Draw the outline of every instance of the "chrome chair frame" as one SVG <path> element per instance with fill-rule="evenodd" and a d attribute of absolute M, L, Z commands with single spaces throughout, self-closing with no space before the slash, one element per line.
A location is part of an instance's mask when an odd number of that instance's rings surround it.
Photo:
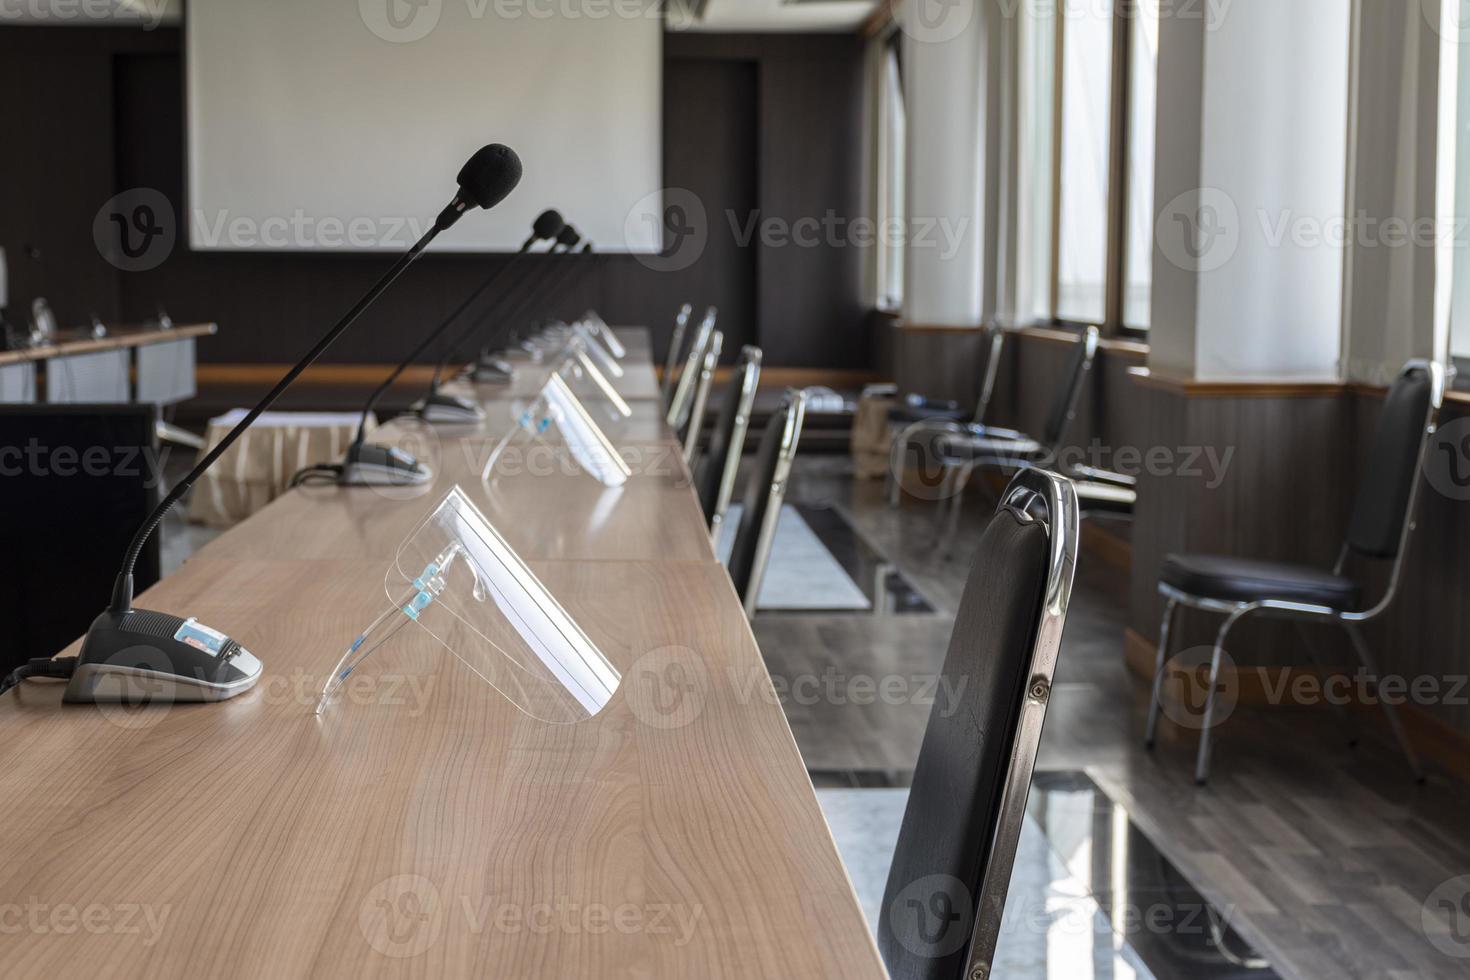
<path fill-rule="evenodd" d="M 714 374 L 723 346 L 723 332 L 714 329 L 711 334 L 701 363 L 698 377 L 694 387 L 693 401 L 684 437 L 683 454 L 686 464 L 692 462 L 703 427 L 704 416 Z"/>
<path fill-rule="evenodd" d="M 1192 595 L 1160 581 L 1159 591 L 1166 599 L 1153 677 L 1151 698 L 1145 737 L 1145 748 L 1154 748 L 1161 703 L 1164 667 L 1168 658 L 1171 628 L 1177 610 L 1180 606 L 1226 615 L 1225 621 L 1218 630 L 1211 655 L 1209 679 L 1194 778 L 1201 786 L 1209 780 L 1212 745 L 1212 730 L 1218 681 L 1228 633 L 1243 619 L 1253 615 L 1290 620 L 1339 625 L 1344 629 L 1364 670 L 1377 677 L 1377 664 L 1361 633 L 1360 626 L 1382 616 L 1395 599 L 1411 537 L 1417 526 L 1416 513 L 1426 460 L 1443 403 L 1446 380 L 1445 367 L 1434 361 L 1418 359 L 1407 362 L 1397 377 L 1422 369 L 1430 378 L 1430 396 L 1415 472 L 1387 588 L 1377 604 L 1365 610 L 1343 610 L 1321 605 L 1274 599 L 1251 601 L 1227 601 Z M 1389 724 L 1417 780 L 1423 783 L 1425 774 L 1393 704 L 1382 701 Z M 1334 567 L 1334 574 L 1341 575 L 1351 550 L 1345 540 Z"/>
<path fill-rule="evenodd" d="M 744 596 L 743 605 L 748 619 L 755 615 L 762 582 L 779 521 L 792 466 L 797 449 L 804 420 L 807 398 L 806 391 L 788 387 L 783 398 L 790 400 L 772 482 L 768 492 L 767 505 L 758 534 L 749 580 Z"/>
<path fill-rule="evenodd" d="M 1020 520 L 1041 522 L 1049 531 L 1049 566 L 1039 622 L 1031 652 L 1026 695 L 1020 711 L 995 832 L 977 898 L 965 976 L 982 980 L 991 974 L 1005 904 L 1026 811 L 1026 805 L 1048 706 L 1075 574 L 1080 535 L 1080 520 L 1075 489 L 1066 477 L 1038 468 L 1021 469 L 1002 494 L 999 507 L 1014 512 Z"/>
<path fill-rule="evenodd" d="M 745 344 L 740 353 L 736 368 L 738 376 L 731 381 L 740 385 L 740 394 L 734 421 L 724 460 L 717 465 L 722 465 L 722 473 L 713 513 L 709 515 L 711 542 L 717 544 L 725 516 L 735 485 L 753 410 L 754 401 L 757 392 L 763 354 L 761 348 Z M 710 460 L 712 466 L 717 462 Z"/>
<path fill-rule="evenodd" d="M 692 304 L 686 302 L 681 307 L 676 316 L 669 348 L 666 357 L 660 388 L 660 393 L 666 406 L 672 393 L 674 370 L 679 365 L 684 337 L 687 331 L 688 322 L 692 314 Z"/>
<path fill-rule="evenodd" d="M 1087 326 L 1076 342 L 1084 345 L 1084 358 L 1077 381 L 1066 394 L 1065 408 L 1061 423 L 1051 437 L 1036 456 L 1020 453 L 1012 458 L 1001 458 L 1001 470 L 1016 472 L 1032 466 L 1054 466 L 1067 434 L 1075 419 L 1078 405 L 1094 366 L 1100 341 L 1100 330 L 1095 326 Z M 936 536 L 939 541 L 954 542 L 957 533 L 964 493 L 975 470 L 992 462 L 949 457 L 941 451 L 939 461 L 944 472 L 940 498 L 948 508 L 948 514 L 942 517 Z M 993 438 L 1003 441 L 1019 441 L 1027 438 L 1026 434 L 1014 430 L 988 426 L 969 426 L 948 420 L 928 420 L 923 431 L 931 431 L 937 438 L 959 441 L 975 438 Z M 1082 468 L 1075 472 L 1063 474 L 1073 480 L 1080 491 L 1091 480 L 1103 487 L 1131 489 L 1135 482 L 1132 478 L 1091 468 Z"/>
<path fill-rule="evenodd" d="M 715 315 L 712 308 L 700 322 L 673 390 L 666 414 L 666 421 L 676 432 L 681 430 L 691 408 L 694 387 L 704 355 L 714 329 Z"/>
<path fill-rule="evenodd" d="M 992 402 L 1007 330 L 995 323 L 986 329 L 990 335 L 989 351 L 982 379 L 981 387 L 971 424 L 983 424 Z M 905 425 L 894 437 L 892 443 L 896 453 L 895 465 L 901 465 L 907 457 L 907 450 L 913 436 L 931 427 L 937 420 L 925 419 Z M 890 466 L 886 479 L 889 507 L 898 507 L 902 490 L 894 466 Z"/>

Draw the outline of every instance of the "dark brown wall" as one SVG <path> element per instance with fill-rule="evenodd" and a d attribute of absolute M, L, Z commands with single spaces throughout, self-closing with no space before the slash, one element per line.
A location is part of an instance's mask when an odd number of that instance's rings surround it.
<path fill-rule="evenodd" d="M 182 216 L 185 163 L 183 79 L 179 29 L 8 27 L 0 29 L 0 91 L 5 92 L 4 152 L 0 154 L 0 240 L 9 258 L 12 315 L 23 320 L 32 296 L 47 295 L 64 324 L 82 323 L 92 310 L 110 322 L 144 320 L 162 301 L 176 320 L 216 320 L 222 331 L 200 347 L 201 360 L 215 362 L 282 362 L 292 360 L 385 267 L 383 255 L 192 252 L 181 245 L 154 271 L 122 273 L 102 260 L 92 236 L 93 217 L 114 193 L 136 187 L 157 187 Z M 612 321 L 651 324 L 661 347 L 681 302 L 720 305 L 731 358 L 741 342 L 759 342 L 773 366 L 870 366 L 870 349 L 860 338 L 859 257 L 854 249 L 737 249 L 730 244 L 725 211 L 858 213 L 860 198 L 861 48 L 853 36 L 670 36 L 666 38 L 664 182 L 709 196 L 713 232 L 725 232 L 700 262 L 680 271 L 653 271 L 630 256 L 607 256 L 577 286 L 563 290 L 545 313 L 567 316 L 593 304 Z M 412 345 L 412 329 L 441 320 L 504 256 L 427 255 L 323 360 L 339 362 L 392 362 Z"/>

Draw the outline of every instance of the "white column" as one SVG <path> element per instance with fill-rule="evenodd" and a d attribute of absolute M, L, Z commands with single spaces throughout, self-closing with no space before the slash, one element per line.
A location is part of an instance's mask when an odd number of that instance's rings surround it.
<path fill-rule="evenodd" d="M 1203 379 L 1257 379 L 1337 376 L 1343 317 L 1344 250 L 1340 238 L 1345 228 L 1350 4 L 1341 0 L 1237 0 L 1210 4 L 1164 0 L 1161 16 L 1155 261 L 1152 365 Z"/>
<path fill-rule="evenodd" d="M 907 215 L 904 320 L 917 325 L 980 326 L 986 313 L 982 274 L 985 267 L 985 137 L 989 104 L 985 94 L 988 65 L 987 24 L 997 5 L 985 0 L 913 0 L 900 10 L 905 96 L 908 120 Z"/>
<path fill-rule="evenodd" d="M 1447 65 L 1450 103 L 1441 104 L 1441 39 L 1431 18 L 1432 8 L 1399 0 L 1357 0 L 1349 174 L 1349 214 L 1354 217 L 1355 231 L 1349 243 L 1343 337 L 1344 374 L 1350 380 L 1385 385 L 1410 357 L 1431 357 L 1436 351 L 1436 328 L 1448 319 L 1448 311 L 1436 308 L 1436 254 L 1452 244 L 1440 237 L 1451 228 L 1434 220 L 1443 189 L 1437 186 L 1440 166 L 1453 176 L 1454 154 L 1443 160 L 1439 139 L 1441 109 L 1448 110 L 1453 121 L 1453 60 Z"/>

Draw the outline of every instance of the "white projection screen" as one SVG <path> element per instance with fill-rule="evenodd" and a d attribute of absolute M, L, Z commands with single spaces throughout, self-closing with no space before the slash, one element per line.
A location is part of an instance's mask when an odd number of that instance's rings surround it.
<path fill-rule="evenodd" d="M 192 0 L 185 16 L 188 106 L 188 242 L 200 250 L 401 250 L 413 242 L 454 194 L 457 170 L 478 146 L 496 141 L 514 148 L 524 164 L 524 177 L 512 195 L 492 212 L 468 215 L 434 243 L 441 251 L 505 251 L 520 247 L 536 214 L 554 206 L 602 251 L 658 251 L 661 186 L 661 21 L 652 0 Z"/>

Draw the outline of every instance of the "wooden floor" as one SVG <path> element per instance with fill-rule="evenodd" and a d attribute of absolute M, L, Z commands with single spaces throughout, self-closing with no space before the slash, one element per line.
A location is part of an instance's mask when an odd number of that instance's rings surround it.
<path fill-rule="evenodd" d="M 1194 735 L 1166 730 L 1152 755 L 1140 748 L 1147 691 L 1123 666 L 1122 639 L 1127 573 L 1084 551 L 1041 753 L 1042 769 L 1088 771 L 1216 907 L 1229 911 L 1232 925 L 1287 978 L 1470 977 L 1470 959 L 1455 959 L 1436 948 L 1426 931 L 1425 901 L 1438 886 L 1470 871 L 1470 789 L 1437 773 L 1426 787 L 1415 787 L 1394 747 L 1372 735 L 1356 751 L 1348 748 L 1332 711 L 1240 708 L 1219 731 L 1213 781 L 1202 790 L 1192 784 Z M 934 673 L 943 655 L 969 556 L 988 508 L 978 496 L 968 501 L 960 533 L 947 560 L 934 549 L 934 505 L 910 500 L 896 511 L 883 506 L 881 481 L 854 484 L 843 456 L 800 457 L 788 500 L 835 506 L 917 586 L 940 612 L 899 616 L 774 614 L 757 616 L 754 631 L 777 686 L 790 685 L 785 707 L 809 770 L 876 775 L 913 766 L 928 711 L 922 675 Z M 1453 922 L 1433 905 L 1427 925 L 1441 940 L 1470 931 L 1470 913 Z M 869 699 L 866 678 L 893 678 L 891 691 L 915 696 Z"/>

